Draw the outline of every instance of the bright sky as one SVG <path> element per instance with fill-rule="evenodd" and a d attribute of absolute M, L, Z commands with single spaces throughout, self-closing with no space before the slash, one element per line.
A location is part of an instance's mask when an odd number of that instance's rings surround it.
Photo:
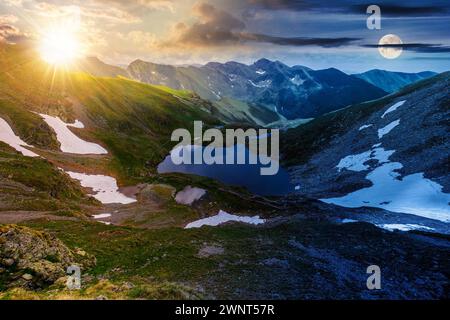
<path fill-rule="evenodd" d="M 362 0 L 334 0 L 326 1 L 304 0 L 75 0 L 0 0 L 0 40 L 15 43 L 23 41 L 40 41 L 49 28 L 68 27 L 75 30 L 86 55 L 95 56 L 109 63 L 126 65 L 137 58 L 158 63 L 184 64 L 234 60 L 249 63 L 263 57 L 284 62 L 290 65 L 301 64 L 315 69 L 333 67 L 349 72 L 359 72 L 377 68 L 408 72 L 430 70 L 439 72 L 450 70 L 450 0 L 376 1 L 382 11 L 382 30 L 369 30 L 366 26 L 366 3 Z M 383 58 L 375 46 L 381 37 L 392 33 L 398 35 L 406 45 L 401 56 L 393 60 Z"/>

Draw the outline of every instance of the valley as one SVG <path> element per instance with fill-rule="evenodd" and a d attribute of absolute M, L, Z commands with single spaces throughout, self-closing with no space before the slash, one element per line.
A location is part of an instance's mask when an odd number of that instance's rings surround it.
<path fill-rule="evenodd" d="M 0 298 L 6 299 L 324 299 L 436 299 L 449 297 L 449 240 L 448 111 L 448 72 L 423 80 L 387 96 L 385 91 L 335 70 L 314 71 L 305 67 L 288 67 L 280 63 L 262 60 L 249 67 L 232 63 L 182 68 L 155 66 L 139 61 L 131 65 L 127 73 L 92 61 L 98 76 L 78 70 L 58 73 L 37 61 L 26 47 L 2 45 L 0 51 L 0 174 Z M 281 135 L 282 177 L 262 181 L 248 173 L 259 168 L 231 167 L 221 173 L 217 166 L 209 169 L 161 170 L 175 143 L 169 138 L 177 127 L 192 130 L 194 121 L 202 121 L 207 128 L 259 127 L 284 122 Z M 296 105 L 281 112 L 271 94 L 266 101 L 250 101 L 243 96 L 265 97 L 271 70 L 277 80 L 281 73 L 295 86 L 318 89 L 317 98 L 325 95 L 318 83 L 334 87 L 337 83 L 346 87 L 330 91 L 323 101 L 317 101 L 314 94 L 303 104 L 298 92 L 288 93 L 285 99 Z M 236 88 L 253 88 L 245 94 L 231 90 L 228 98 L 216 100 L 219 88 L 187 79 L 188 88 L 182 80 L 191 73 L 204 81 L 205 69 L 218 81 L 225 73 L 234 72 Z M 70 291 L 64 286 L 65 267 L 75 262 L 82 264 L 82 291 Z M 384 286 L 382 291 L 370 291 L 365 287 L 367 266 L 379 263 L 384 273 Z M 330 109 L 325 102 L 343 96 L 341 90 L 358 90 L 366 94 L 341 100 Z M 152 79 L 146 68 L 162 74 L 176 72 L 177 83 Z M 411 189 L 418 194 L 410 201 L 401 194 L 411 194 Z M 16 238 L 24 244 L 19 249 L 11 245 Z M 383 171 L 382 186 L 374 177 Z M 61 242 L 37 241 L 54 237 Z M 135 79 L 126 78 L 132 71 Z M 308 110 L 313 105 L 320 109 Z"/>

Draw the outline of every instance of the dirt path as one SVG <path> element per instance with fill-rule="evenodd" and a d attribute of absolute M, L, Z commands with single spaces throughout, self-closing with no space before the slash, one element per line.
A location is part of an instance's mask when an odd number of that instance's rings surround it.
<path fill-rule="evenodd" d="M 4 211 L 0 213 L 0 224 L 16 224 L 21 223 L 27 221 L 39 219 L 46 219 L 50 221 L 62 220 L 69 221 L 75 221 L 79 219 L 72 217 L 54 215 L 50 212 L 23 211 Z"/>

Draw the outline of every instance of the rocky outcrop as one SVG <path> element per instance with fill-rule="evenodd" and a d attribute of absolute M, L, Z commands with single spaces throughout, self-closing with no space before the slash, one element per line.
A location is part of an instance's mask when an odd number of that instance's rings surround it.
<path fill-rule="evenodd" d="M 314 198 L 338 197 L 371 185 L 371 181 L 366 178 L 367 174 L 387 162 L 387 160 L 377 160 L 376 150 L 393 152 L 388 161 L 400 163 L 404 166 L 399 171 L 402 176 L 423 172 L 424 176 L 440 184 L 447 194 L 450 190 L 450 181 L 447 168 L 449 144 L 448 133 L 449 100 L 447 90 L 450 79 L 450 73 L 443 74 L 410 87 L 388 98 L 350 107 L 317 119 L 286 134 L 281 144 L 285 161 L 289 167 L 290 175 L 293 182 L 300 185 L 302 194 Z M 366 168 L 339 167 L 347 161 L 356 163 L 357 157 L 363 158 L 365 152 L 373 154 L 360 161 Z M 390 128 L 384 135 L 380 136 L 380 131 Z M 389 126 L 399 123 L 394 127 Z"/>
<path fill-rule="evenodd" d="M 39 287 L 43 287 L 54 283 L 60 278 L 64 277 L 69 266 L 76 265 L 82 269 L 87 269 L 95 265 L 96 261 L 94 257 L 88 254 L 81 249 L 71 250 L 55 237 L 47 233 L 34 230 L 30 228 L 13 225 L 7 225 L 5 226 L 0 226 L 0 269 L 3 276 L 9 286 L 21 286 L 34 288 Z"/>
<path fill-rule="evenodd" d="M 137 196 L 138 200 L 142 202 L 150 201 L 162 204 L 166 203 L 170 201 L 175 197 L 176 189 L 172 186 L 164 184 L 152 184 L 150 185 L 143 185 L 141 190 Z"/>

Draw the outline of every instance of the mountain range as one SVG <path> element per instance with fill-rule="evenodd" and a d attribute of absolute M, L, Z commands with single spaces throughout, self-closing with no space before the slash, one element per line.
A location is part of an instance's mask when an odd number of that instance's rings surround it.
<path fill-rule="evenodd" d="M 340 109 L 349 105 L 376 99 L 393 92 L 407 85 L 436 74 L 432 72 L 424 72 L 413 74 L 375 70 L 360 74 L 349 75 L 335 68 L 320 70 L 313 70 L 307 67 L 298 65 L 290 67 L 278 61 L 271 61 L 267 59 L 261 59 L 250 65 L 234 62 L 220 63 L 212 62 L 202 66 L 196 65 L 177 66 L 157 64 L 140 60 L 133 61 L 126 69 L 108 65 L 95 58 L 89 58 L 85 66 L 85 70 L 97 76 L 126 76 L 144 83 L 167 86 L 179 90 L 189 90 L 194 92 L 202 98 L 210 101 L 214 104 L 220 102 L 221 108 L 228 107 L 232 115 L 235 110 L 235 102 L 246 103 L 248 109 L 267 109 L 286 119 L 303 119 L 314 118 L 323 114 Z M 248 120 L 253 118 L 250 110 L 242 119 Z M 271 114 L 269 122 L 276 122 L 276 115 Z"/>
<path fill-rule="evenodd" d="M 382 89 L 387 92 L 391 93 L 395 92 L 408 85 L 421 80 L 432 77 L 437 74 L 434 72 L 428 71 L 416 73 L 392 72 L 378 69 L 374 69 L 363 73 L 352 75 L 364 80 Z"/>
<path fill-rule="evenodd" d="M 303 66 L 290 67 L 280 62 L 262 59 L 251 65 L 247 65 L 235 62 L 219 63 L 209 63 L 200 67 L 192 66 L 186 67 L 164 66 L 138 60 L 133 62 L 128 66 L 127 71 L 132 78 L 146 83 L 166 85 L 173 88 L 190 90 L 196 92 L 200 97 L 214 102 L 220 101 L 225 97 L 255 105 L 274 111 L 288 119 L 306 118 L 313 118 L 325 113 L 344 107 L 350 104 L 378 98 L 384 96 L 386 92 L 360 79 L 348 75 L 334 68 L 316 71 Z"/>

